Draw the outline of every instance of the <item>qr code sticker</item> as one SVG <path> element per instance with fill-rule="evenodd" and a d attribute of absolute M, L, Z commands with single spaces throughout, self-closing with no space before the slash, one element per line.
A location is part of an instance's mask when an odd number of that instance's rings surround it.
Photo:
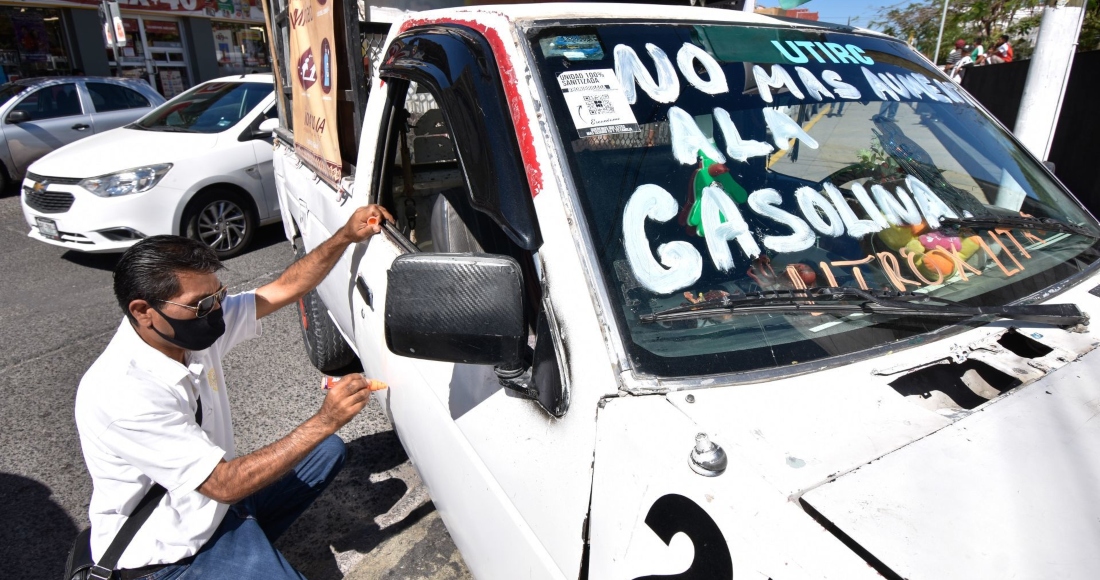
<path fill-rule="evenodd" d="M 598 95 L 585 95 L 583 99 L 589 114 L 594 115 L 599 115 L 614 114 L 615 110 L 608 94 L 600 94 Z"/>

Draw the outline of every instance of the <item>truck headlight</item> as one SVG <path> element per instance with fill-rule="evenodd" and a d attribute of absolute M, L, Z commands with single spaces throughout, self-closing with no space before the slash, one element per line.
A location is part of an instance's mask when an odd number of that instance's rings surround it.
<path fill-rule="evenodd" d="M 99 197 L 114 197 L 144 192 L 154 187 L 167 173 L 171 168 L 173 164 L 158 164 L 130 169 L 110 174 L 82 180 L 79 185 Z"/>

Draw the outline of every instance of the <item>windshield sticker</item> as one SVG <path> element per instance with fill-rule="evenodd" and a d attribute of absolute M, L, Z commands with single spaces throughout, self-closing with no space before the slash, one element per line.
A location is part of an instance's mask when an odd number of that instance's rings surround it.
<path fill-rule="evenodd" d="M 778 40 L 771 40 L 772 44 L 784 59 L 791 63 L 802 64 L 809 62 L 812 56 L 818 63 L 826 63 L 826 59 L 831 63 L 844 63 L 874 65 L 874 60 L 866 55 L 863 49 L 851 44 L 843 45 L 831 42 L 801 41 L 793 41 L 789 40 L 783 43 Z"/>
<path fill-rule="evenodd" d="M 540 40 L 540 47 L 545 57 L 561 57 L 573 61 L 583 61 L 587 60 L 598 61 L 604 58 L 603 48 L 596 35 L 564 35 L 550 38 L 544 38 Z"/>
<path fill-rule="evenodd" d="M 623 133 L 634 133 L 642 131 L 612 69 L 593 70 L 561 73 L 558 77 L 558 82 L 578 133 L 582 137 Z"/>

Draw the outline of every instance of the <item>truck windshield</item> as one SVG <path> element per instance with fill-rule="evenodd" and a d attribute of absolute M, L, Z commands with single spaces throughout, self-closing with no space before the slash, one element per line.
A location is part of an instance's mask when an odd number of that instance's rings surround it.
<path fill-rule="evenodd" d="M 273 92 L 272 85 L 268 83 L 246 82 L 212 82 L 200 85 L 182 94 L 162 105 L 134 124 L 133 128 L 157 131 L 205 133 L 215 133 L 223 131 L 236 124 L 265 98 Z"/>
<path fill-rule="evenodd" d="M 685 305 L 757 298 L 768 293 L 830 287 L 923 294 L 972 306 L 1001 306 L 1027 297 L 1086 268 L 1097 259 L 1097 224 L 1003 129 L 969 102 L 963 91 L 897 41 L 842 32 L 738 25 L 609 24 L 536 29 L 528 36 L 603 275 L 635 371 L 650 376 L 691 376 L 772 368 L 854 353 L 959 323 L 957 318 L 916 314 L 748 310 L 734 314 L 711 308 L 705 315 L 671 319 L 652 315 Z M 1062 224 L 1050 230 L 1026 226 L 1028 217 Z"/>

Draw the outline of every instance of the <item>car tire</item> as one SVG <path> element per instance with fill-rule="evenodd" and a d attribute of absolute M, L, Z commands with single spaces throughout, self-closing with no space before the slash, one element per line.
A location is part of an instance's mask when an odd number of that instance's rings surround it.
<path fill-rule="evenodd" d="M 362 371 L 358 358 L 337 328 L 330 316 L 315 288 L 303 296 L 297 303 L 304 344 L 309 359 L 315 368 L 326 374 L 337 376 Z M 296 255 L 299 260 L 305 253 L 300 241 Z"/>
<path fill-rule="evenodd" d="M 215 188 L 204 191 L 194 197 L 188 204 L 182 219 L 182 231 L 187 237 L 197 240 L 214 249 L 220 259 L 227 259 L 239 255 L 250 243 L 254 236 L 258 221 L 252 202 L 246 196 L 228 189 Z"/>

